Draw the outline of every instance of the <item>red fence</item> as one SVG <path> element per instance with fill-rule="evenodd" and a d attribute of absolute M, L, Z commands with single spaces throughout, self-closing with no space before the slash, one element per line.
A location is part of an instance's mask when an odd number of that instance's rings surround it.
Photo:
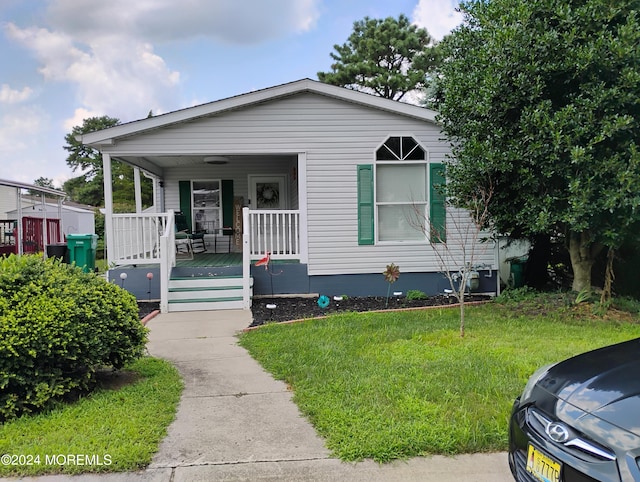
<path fill-rule="evenodd" d="M 18 239 L 18 231 L 16 227 L 16 221 L 12 220 L 4 220 L 0 221 L 0 255 L 12 253 L 18 253 L 18 246 L 22 242 L 22 253 L 32 253 L 43 252 L 46 248 L 43 233 L 44 224 L 42 218 L 28 217 L 22 217 L 22 240 Z M 46 219 L 46 234 L 47 232 L 46 244 L 58 243 L 62 241 L 60 234 L 60 221 L 57 219 Z"/>

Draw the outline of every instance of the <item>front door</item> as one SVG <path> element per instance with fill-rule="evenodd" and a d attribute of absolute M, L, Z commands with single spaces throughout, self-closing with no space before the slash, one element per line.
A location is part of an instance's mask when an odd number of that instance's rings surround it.
<path fill-rule="evenodd" d="M 287 179 L 287 175 L 249 175 L 249 206 L 251 210 L 276 210 L 287 209 L 288 205 Z"/>

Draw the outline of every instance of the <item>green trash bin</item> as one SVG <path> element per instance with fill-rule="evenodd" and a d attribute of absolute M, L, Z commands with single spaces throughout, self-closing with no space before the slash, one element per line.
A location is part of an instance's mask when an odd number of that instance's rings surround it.
<path fill-rule="evenodd" d="M 519 288 L 524 286 L 524 270 L 528 257 L 517 257 L 509 259 L 510 263 L 510 282 L 512 288 Z"/>
<path fill-rule="evenodd" d="M 97 243 L 98 236 L 95 234 L 67 234 L 67 243 L 69 263 L 74 264 L 82 268 L 84 272 L 93 272 L 95 269 L 95 263 Z"/>

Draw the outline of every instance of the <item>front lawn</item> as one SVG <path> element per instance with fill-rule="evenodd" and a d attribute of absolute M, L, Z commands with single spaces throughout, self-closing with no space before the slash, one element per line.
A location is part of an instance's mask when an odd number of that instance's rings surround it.
<path fill-rule="evenodd" d="M 108 385 L 77 401 L 69 404 L 60 403 L 57 408 L 34 416 L 26 415 L 0 426 L 0 476 L 37 475 L 55 473 L 116 472 L 138 470 L 149 464 L 175 415 L 183 385 L 177 370 L 167 361 L 147 357 L 137 361 L 120 375 L 109 379 Z"/>
<path fill-rule="evenodd" d="M 603 320 L 582 307 L 549 307 L 539 301 L 530 304 L 491 304 L 466 308 L 466 337 L 459 337 L 459 311 L 453 307 L 418 311 L 386 313 L 351 313 L 289 325 L 274 324 L 243 334 L 239 342 L 275 377 L 286 381 L 294 392 L 294 400 L 326 441 L 328 447 L 343 460 L 370 458 L 381 461 L 427 454 L 451 454 L 507 450 L 507 422 L 513 400 L 522 390 L 528 377 L 537 367 L 594 348 L 640 336 L 637 315 Z"/>

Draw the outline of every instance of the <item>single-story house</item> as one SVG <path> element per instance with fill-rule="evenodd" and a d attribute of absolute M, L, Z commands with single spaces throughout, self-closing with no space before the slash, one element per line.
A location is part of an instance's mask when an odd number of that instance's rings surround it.
<path fill-rule="evenodd" d="M 22 210 L 23 216 L 27 216 L 35 218 L 56 218 L 61 216 L 62 224 L 62 230 L 65 237 L 68 234 L 95 234 L 95 211 L 89 206 L 63 201 L 59 213 L 57 204 L 48 199 L 43 203 L 39 200 L 34 199 L 33 196 L 23 196 L 22 201 Z M 7 219 L 16 219 L 19 211 L 15 209 L 7 213 Z"/>
<path fill-rule="evenodd" d="M 64 238 L 63 211 L 63 201 L 66 195 L 64 192 L 54 189 L 10 180 L 0 179 L 0 255 L 45 252 L 47 245 L 61 242 Z M 47 202 L 47 197 L 56 198 L 57 202 Z M 26 193 L 32 193 L 26 198 Z"/>
<path fill-rule="evenodd" d="M 305 79 L 116 126 L 81 136 L 81 141 L 102 151 L 104 168 L 108 173 L 114 160 L 125 162 L 154 180 L 155 212 L 113 214 L 111 176 L 105 176 L 105 234 L 110 271 L 108 277 L 141 297 L 160 297 L 162 311 L 249 307 L 252 296 L 278 294 L 385 295 L 388 286 L 381 273 L 390 262 L 400 266 L 401 275 L 393 290 L 420 290 L 429 294 L 441 293 L 449 286 L 442 270 L 459 270 L 463 257 L 444 265 L 429 241 L 447 244 L 451 253 L 463 250 L 453 226 L 469 223 L 466 213 L 446 207 L 438 185 L 444 182 L 444 164 L 449 148 L 431 110 Z M 480 292 L 495 292 L 497 283 L 497 254 L 493 243 L 477 243 L 475 263 L 480 274 Z M 267 268 L 254 264 L 269 255 Z M 186 240 L 183 231 L 195 234 Z"/>

